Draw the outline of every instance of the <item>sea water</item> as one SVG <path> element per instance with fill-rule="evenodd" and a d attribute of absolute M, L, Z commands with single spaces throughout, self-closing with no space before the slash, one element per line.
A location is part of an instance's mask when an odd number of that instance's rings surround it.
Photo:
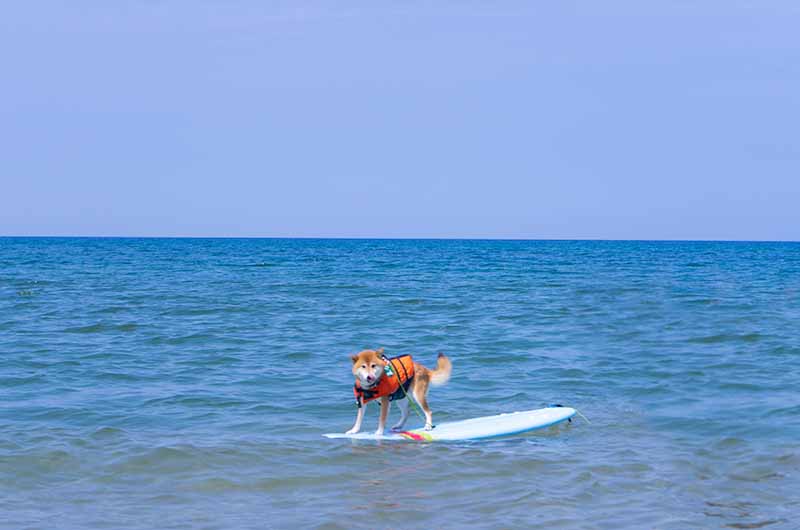
<path fill-rule="evenodd" d="M 0 528 L 99 528 L 532 528 L 800 528 L 800 243 L 693 242 L 209 239 L 1 238 L 0 243 Z M 534 434 L 491 441 L 452 443 L 377 442 L 324 439 L 322 433 L 349 430 L 355 417 L 349 354 L 377 346 L 433 367 L 438 352 L 449 354 L 454 366 L 451 382 L 429 392 L 435 423 L 562 403 L 576 408 L 589 418 Z M 376 429 L 377 406 L 368 409 L 364 429 Z M 413 412 L 408 427 L 422 425 Z"/>

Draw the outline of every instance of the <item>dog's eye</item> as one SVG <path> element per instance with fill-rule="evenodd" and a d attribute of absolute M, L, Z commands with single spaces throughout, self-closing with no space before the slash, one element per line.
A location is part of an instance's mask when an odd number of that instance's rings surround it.
<path fill-rule="evenodd" d="M 366 369 L 366 365 L 362 365 L 361 367 L 362 369 Z"/>
<path fill-rule="evenodd" d="M 372 368 L 374 369 L 376 366 L 375 364 L 372 364 L 371 367 Z"/>

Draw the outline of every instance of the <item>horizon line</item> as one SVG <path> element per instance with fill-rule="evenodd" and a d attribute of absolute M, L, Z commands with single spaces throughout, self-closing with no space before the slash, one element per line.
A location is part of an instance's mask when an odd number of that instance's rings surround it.
<path fill-rule="evenodd" d="M 535 238 L 513 237 L 416 237 L 412 236 L 394 237 L 352 236 L 197 236 L 175 235 L 138 235 L 130 236 L 108 235 L 0 235 L 0 239 L 199 239 L 252 239 L 275 240 L 311 240 L 350 241 L 354 240 L 373 241 L 493 241 L 546 242 L 698 242 L 719 243 L 723 242 L 736 243 L 798 243 L 800 240 L 788 239 L 783 240 L 779 239 L 677 239 L 664 238 L 654 239 L 630 238 L 551 238 L 543 237 Z"/>

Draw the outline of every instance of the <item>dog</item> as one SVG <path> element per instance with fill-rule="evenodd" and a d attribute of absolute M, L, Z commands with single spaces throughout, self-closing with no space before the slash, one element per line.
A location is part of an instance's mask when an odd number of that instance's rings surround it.
<path fill-rule="evenodd" d="M 431 370 L 413 361 L 411 355 L 403 355 L 389 359 L 383 355 L 383 347 L 376 350 L 365 350 L 351 356 L 352 364 L 352 372 L 355 378 L 354 391 L 358 408 L 357 416 L 354 426 L 345 434 L 353 434 L 360 431 L 367 403 L 380 398 L 380 415 L 376 435 L 383 435 L 391 401 L 397 401 L 401 411 L 401 419 L 392 427 L 393 431 L 401 431 L 408 418 L 409 403 L 406 397 L 410 396 L 419 404 L 425 415 L 425 431 L 433 428 L 431 409 L 427 401 L 427 395 L 430 385 L 439 386 L 444 384 L 449 380 L 452 370 L 452 363 L 446 355 L 439 352 L 436 369 Z"/>

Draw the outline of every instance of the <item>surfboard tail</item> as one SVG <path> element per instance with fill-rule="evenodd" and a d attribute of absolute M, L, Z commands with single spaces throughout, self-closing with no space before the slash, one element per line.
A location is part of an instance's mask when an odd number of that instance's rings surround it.
<path fill-rule="evenodd" d="M 449 380 L 452 370 L 452 364 L 449 358 L 444 353 L 439 353 L 437 361 L 437 368 L 431 371 L 431 384 L 434 386 L 440 386 L 445 384 Z"/>

